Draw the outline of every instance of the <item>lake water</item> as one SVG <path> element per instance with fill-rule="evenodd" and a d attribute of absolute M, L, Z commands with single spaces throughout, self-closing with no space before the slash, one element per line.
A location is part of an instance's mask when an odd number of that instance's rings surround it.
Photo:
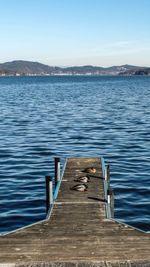
<path fill-rule="evenodd" d="M 121 76 L 97 77 L 66 77 L 0 77 L 0 201 L 0 232 L 3 233 L 29 224 L 45 218 L 46 213 L 45 204 L 45 175 L 53 175 L 54 171 L 53 157 L 61 157 L 62 163 L 66 157 L 97 157 L 104 156 L 106 163 L 111 163 L 111 184 L 115 192 L 115 218 L 134 226 L 146 230 L 150 230 L 150 77 L 143 76 L 125 77 Z"/>

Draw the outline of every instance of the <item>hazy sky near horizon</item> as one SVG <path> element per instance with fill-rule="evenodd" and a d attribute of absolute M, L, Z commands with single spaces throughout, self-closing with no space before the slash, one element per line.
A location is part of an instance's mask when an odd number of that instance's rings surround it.
<path fill-rule="evenodd" d="M 64 66 L 77 65 L 88 65 L 107 66 L 128 64 L 146 66 L 150 66 L 150 36 L 149 32 L 150 24 L 150 0 L 93 0 L 9 0 L 0 2 L 0 63 L 8 61 L 23 59 L 24 60 L 38 61 L 50 65 Z"/>

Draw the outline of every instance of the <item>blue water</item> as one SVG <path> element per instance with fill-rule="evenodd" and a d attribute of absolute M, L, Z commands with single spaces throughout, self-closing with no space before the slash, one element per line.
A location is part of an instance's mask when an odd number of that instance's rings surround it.
<path fill-rule="evenodd" d="M 4 233 L 29 224 L 45 218 L 46 213 L 45 202 L 45 175 L 53 175 L 54 164 L 53 157 L 61 157 L 63 162 L 66 157 L 73 157 L 104 156 L 106 162 L 111 164 L 111 184 L 115 191 L 115 218 L 134 226 L 146 230 L 150 230 L 150 77 L 146 76 L 123 77 L 119 76 L 105 77 L 58 77 L 0 77 L 0 201 L 0 232 Z"/>

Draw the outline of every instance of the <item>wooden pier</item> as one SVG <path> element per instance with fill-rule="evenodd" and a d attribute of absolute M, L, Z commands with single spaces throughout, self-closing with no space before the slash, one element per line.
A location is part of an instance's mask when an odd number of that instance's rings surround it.
<path fill-rule="evenodd" d="M 41 266 L 46 267 L 51 266 L 75 267 L 79 266 L 108 267 L 136 267 L 134 266 L 146 267 L 150 266 L 150 235 L 134 229 L 110 219 L 106 218 L 106 203 L 104 191 L 104 180 L 102 172 L 102 163 L 100 158 L 70 158 L 67 162 L 63 177 L 57 198 L 53 204 L 53 209 L 50 219 L 34 225 L 0 237 L 0 266 Z M 84 175 L 83 169 L 91 166 L 96 168 L 96 173 L 91 175 L 91 180 L 87 191 L 83 192 L 73 191 L 70 188 L 77 183 L 73 180 Z"/>

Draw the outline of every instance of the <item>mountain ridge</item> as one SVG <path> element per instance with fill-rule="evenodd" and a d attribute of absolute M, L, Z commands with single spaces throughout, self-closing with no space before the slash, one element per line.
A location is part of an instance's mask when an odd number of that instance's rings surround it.
<path fill-rule="evenodd" d="M 90 65 L 78 66 L 63 67 L 51 66 L 38 62 L 21 60 L 15 60 L 10 62 L 0 63 L 0 76 L 21 76 L 26 75 L 30 76 L 31 75 L 145 75 L 149 75 L 143 71 L 146 69 L 150 69 L 150 68 L 130 65 L 127 64 L 119 66 L 103 67 Z M 135 72 L 140 70 L 139 74 L 135 74 Z"/>

